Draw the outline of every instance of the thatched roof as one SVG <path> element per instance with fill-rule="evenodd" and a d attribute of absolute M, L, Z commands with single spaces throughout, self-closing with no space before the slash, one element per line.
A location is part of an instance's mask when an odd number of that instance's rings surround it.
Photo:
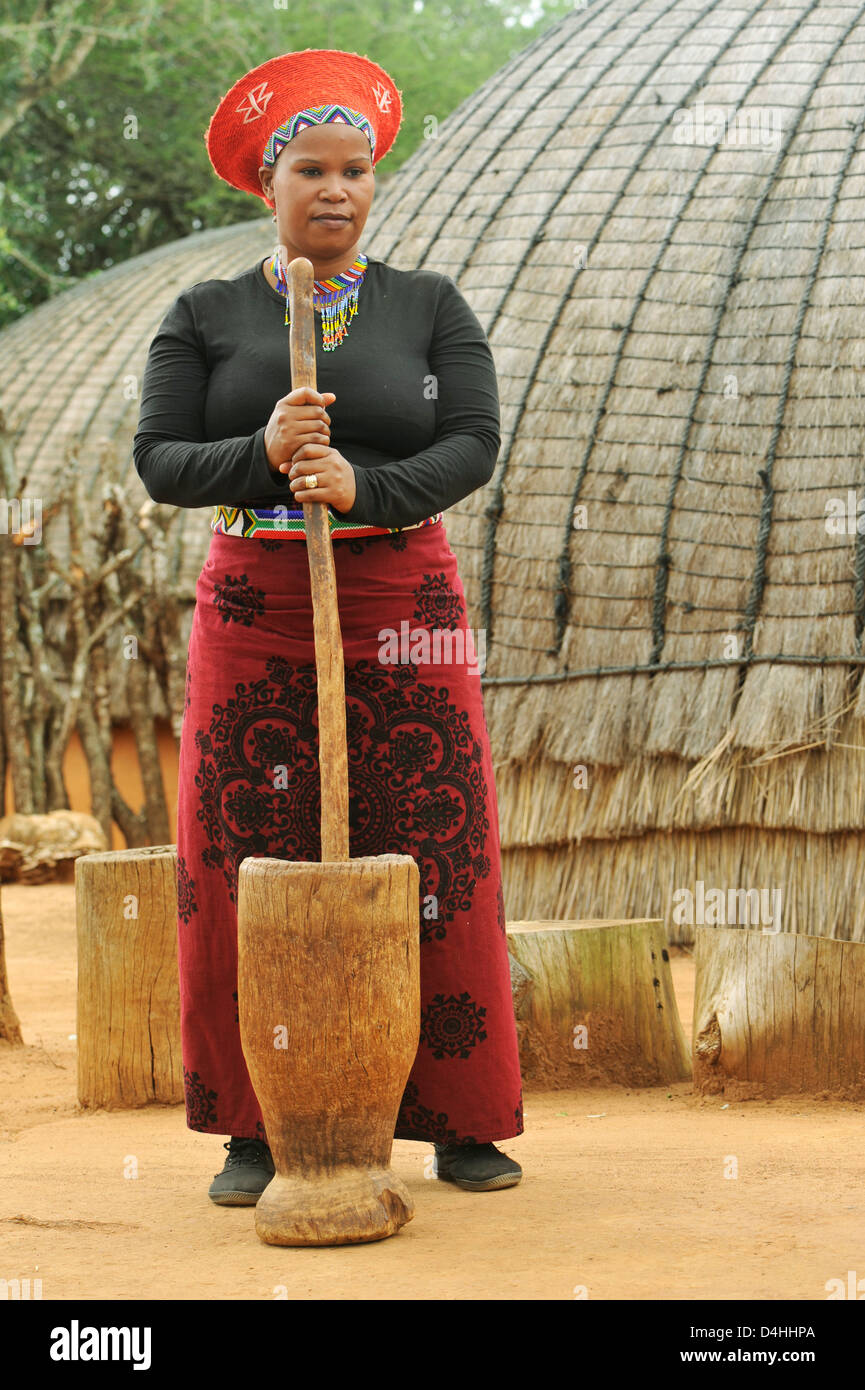
<path fill-rule="evenodd" d="M 502 399 L 503 446 L 492 482 L 446 514 L 475 626 L 486 628 L 486 706 L 497 766 L 504 843 L 554 846 L 675 827 L 793 826 L 816 832 L 859 828 L 863 785 L 865 535 L 827 532 L 826 504 L 864 494 L 863 425 L 865 8 L 804 2 L 697 7 L 679 0 L 657 7 L 617 0 L 576 11 L 536 40 L 454 112 L 377 197 L 364 238 L 369 252 L 400 268 L 427 267 L 453 276 L 485 327 L 495 355 Z M 35 312 L 0 336 L 0 402 L 26 419 L 18 454 L 34 487 L 55 472 L 64 433 L 132 440 L 138 403 L 123 396 L 124 378 L 141 373 L 150 336 L 178 290 L 210 276 L 231 276 L 265 254 L 273 238 L 269 220 L 190 237 L 106 272 Z M 763 116 L 749 140 L 681 143 L 685 116 L 699 104 Z M 190 591 L 209 542 L 208 511 L 183 517 L 181 578 Z M 574 764 L 588 766 L 588 790 L 571 785 Z"/>

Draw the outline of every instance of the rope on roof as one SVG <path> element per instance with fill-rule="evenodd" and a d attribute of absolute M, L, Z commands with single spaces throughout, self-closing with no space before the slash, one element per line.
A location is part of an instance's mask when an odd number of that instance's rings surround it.
<path fill-rule="evenodd" d="M 862 652 L 862 636 L 865 625 L 865 534 L 859 532 L 858 525 L 855 540 L 854 565 L 854 608 L 855 612 L 854 633 L 854 644 L 857 655 Z"/>
<path fill-rule="evenodd" d="M 490 524 L 486 530 L 480 581 L 480 603 L 483 626 L 492 638 L 493 616 L 492 598 L 493 574 L 497 552 L 498 527 L 505 505 L 505 482 L 512 450 L 538 371 L 537 365 L 535 371 L 526 375 L 524 388 L 516 410 L 507 448 L 498 470 L 492 499 L 484 510 Z M 627 109 L 637 100 L 649 81 L 681 44 L 683 36 L 696 29 L 706 16 L 721 7 L 717 0 L 711 0 L 659 54 L 655 62 L 639 79 L 630 96 L 598 130 L 596 137 L 586 145 L 572 172 L 569 186 L 573 187 L 581 173 Z M 577 266 L 572 275 L 563 282 L 558 308 L 549 312 L 546 330 L 536 347 L 535 364 L 543 362 L 550 341 L 572 296 L 575 284 L 583 267 Z M 587 257 L 598 242 L 621 197 L 621 191 L 601 220 L 587 249 Z M 649 22 L 630 39 L 632 47 L 676 5 L 671 3 L 663 10 L 652 15 Z M 618 57 L 613 57 L 592 78 L 595 87 L 617 63 Z M 645 152 L 641 152 L 634 162 L 623 185 L 624 188 L 641 166 Z M 514 278 L 514 283 L 536 242 L 537 237 L 524 252 Z M 749 14 L 734 32 L 729 43 L 744 29 L 751 19 Z M 488 327 L 490 336 L 498 317 L 498 313 Z M 559 125 L 560 130 L 570 113 L 566 111 Z M 699 88 L 696 82 L 689 90 L 689 96 Z M 568 527 L 573 513 L 573 505 L 568 514 Z M 714 55 L 707 72 L 718 58 Z M 657 131 L 648 148 L 658 139 Z M 578 104 L 576 100 L 570 110 L 575 110 Z"/>
<path fill-rule="evenodd" d="M 754 632 L 765 589 L 766 558 L 773 511 L 774 497 L 772 478 L 777 449 L 787 405 L 790 385 L 803 324 L 826 245 L 842 184 L 859 141 L 865 122 L 865 108 L 859 117 L 835 178 L 812 259 L 810 270 L 805 282 L 791 336 L 765 467 L 758 472 L 764 488 L 752 586 L 745 612 L 745 654 L 752 652 Z M 818 72 L 807 95 L 804 110 L 843 43 L 865 12 L 863 5 Z M 798 130 L 802 117 L 802 111 L 779 158 L 785 157 L 793 136 Z M 746 245 L 756 224 L 759 207 L 748 230 Z M 772 176 L 780 166 L 777 160 Z M 761 208 L 765 199 L 758 201 Z"/>
<path fill-rule="evenodd" d="M 749 218 L 732 263 L 712 321 L 699 380 L 692 394 L 691 403 L 673 471 L 662 527 L 657 567 L 653 609 L 653 663 L 658 661 L 665 642 L 666 599 L 671 559 L 667 546 L 671 517 L 698 406 L 712 362 L 721 324 L 726 312 L 730 294 L 738 282 L 741 265 L 778 174 L 801 124 L 802 116 L 842 42 L 840 38 L 817 73 L 804 101 L 800 105 L 796 121 L 791 124 Z M 752 648 L 753 629 L 765 579 L 765 561 L 772 516 L 771 468 L 757 471 L 764 488 L 756 549 L 754 576 L 746 610 L 747 652 Z M 740 101 L 746 100 L 783 47 L 812 12 L 813 6 L 802 14 L 791 30 L 783 34 L 771 55 L 755 73 Z M 695 180 L 686 201 L 679 211 L 679 219 L 693 196 L 700 180 Z M 711 146 L 706 161 L 700 173 L 704 172 L 717 150 Z M 778 419 L 772 441 L 774 445 L 780 432 Z M 786 404 L 785 391 L 781 399 Z"/>
<path fill-rule="evenodd" d="M 556 653 L 560 651 L 565 635 L 572 601 L 570 548 L 572 540 L 571 518 L 587 473 L 600 422 L 606 413 L 607 402 L 612 392 L 627 340 L 647 289 L 716 151 L 710 146 L 704 160 L 695 173 L 691 188 L 678 209 L 636 296 L 628 321 L 623 327 L 606 386 L 595 412 L 583 457 L 571 498 L 571 508 L 566 520 L 566 530 L 559 563 L 559 591 L 555 606 L 556 628 Z M 746 14 L 739 26 L 728 37 L 723 47 L 701 71 L 679 101 L 679 108 L 683 108 L 702 87 L 707 77 L 753 19 L 753 14 Z M 631 180 L 643 165 L 645 155 L 660 139 L 667 126 L 660 123 L 651 140 L 632 166 L 618 193 L 599 224 L 589 250 L 598 242 Z M 668 527 L 666 513 L 657 562 L 656 591 L 654 606 L 654 624 L 657 631 L 658 612 L 662 608 L 670 557 L 667 547 Z M 786 32 L 755 74 L 744 95 L 750 92 L 786 42 L 817 5 L 815 1 L 797 20 L 790 31 Z M 686 421 L 685 440 L 689 434 L 694 409 L 708 366 L 706 366 Z M 677 463 L 680 472 L 685 454 L 684 443 Z M 673 501 L 668 497 L 668 512 Z M 671 494 L 676 490 L 674 478 Z"/>
<path fill-rule="evenodd" d="M 865 666 L 865 655 L 835 655 L 819 656 L 778 654 L 774 655 L 752 654 L 736 658 L 711 658 L 689 661 L 673 661 L 617 666 L 602 666 L 549 673 L 494 677 L 481 676 L 481 684 L 490 686 L 521 685 L 563 682 L 576 679 L 604 677 L 618 675 L 651 675 L 662 672 L 692 670 L 706 670 L 712 668 L 741 667 L 759 664 L 777 664 L 831 666 L 835 665 L 854 666 Z"/>

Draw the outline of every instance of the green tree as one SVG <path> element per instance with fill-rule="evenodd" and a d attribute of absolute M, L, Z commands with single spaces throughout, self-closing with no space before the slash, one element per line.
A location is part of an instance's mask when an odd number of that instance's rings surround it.
<path fill-rule="evenodd" d="M 78 280 L 151 248 L 204 228 L 230 224 L 256 215 L 250 200 L 215 177 L 207 156 L 203 137 L 218 100 L 244 72 L 278 53 L 310 47 L 340 48 L 372 56 L 392 74 L 403 95 L 405 115 L 398 139 L 379 175 L 382 185 L 418 147 L 430 116 L 440 121 L 532 39 L 574 8 L 571 0 L 551 0 L 538 18 L 514 0 L 463 0 L 459 7 L 419 0 L 316 0 L 301 6 L 290 0 L 143 0 L 79 0 L 5 0 L 0 16 L 0 261 L 0 326 Z"/>

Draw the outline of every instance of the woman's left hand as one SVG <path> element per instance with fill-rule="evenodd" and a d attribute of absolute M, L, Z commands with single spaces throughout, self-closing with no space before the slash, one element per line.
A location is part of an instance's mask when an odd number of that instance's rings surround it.
<path fill-rule="evenodd" d="M 347 460 L 332 446 L 316 443 L 306 443 L 294 454 L 288 474 L 292 493 L 299 503 L 317 501 L 327 503 L 339 511 L 346 512 L 354 505 L 356 494 L 354 470 Z M 305 476 L 316 474 L 317 484 L 315 489 L 305 489 Z"/>

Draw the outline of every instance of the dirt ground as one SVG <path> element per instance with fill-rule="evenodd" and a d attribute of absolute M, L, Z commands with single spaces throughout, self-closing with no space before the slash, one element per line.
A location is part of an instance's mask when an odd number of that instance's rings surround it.
<path fill-rule="evenodd" d="M 864 1105 L 805 1100 L 731 1103 L 693 1096 L 689 1082 L 658 1089 L 526 1092 L 524 1135 L 500 1144 L 524 1169 L 523 1182 L 511 1190 L 472 1194 L 424 1176 L 431 1145 L 397 1140 L 393 1165 L 415 1195 L 416 1216 L 398 1235 L 377 1244 L 342 1248 L 292 1249 L 264 1246 L 255 1235 L 253 1209 L 216 1208 L 207 1197 L 207 1184 L 223 1162 L 222 1138 L 189 1132 L 182 1107 L 152 1107 L 136 1112 L 79 1112 L 76 1097 L 74 892 L 72 885 L 6 886 L 2 890 L 11 989 L 26 1037 L 23 1050 L 0 1045 L 0 1279 L 42 1279 L 42 1299 L 391 1300 L 572 1300 L 580 1295 L 596 1300 L 826 1300 L 826 1281 L 865 1273 Z M 690 1034 L 694 966 L 689 955 L 677 952 L 671 963 L 686 1035 Z"/>

